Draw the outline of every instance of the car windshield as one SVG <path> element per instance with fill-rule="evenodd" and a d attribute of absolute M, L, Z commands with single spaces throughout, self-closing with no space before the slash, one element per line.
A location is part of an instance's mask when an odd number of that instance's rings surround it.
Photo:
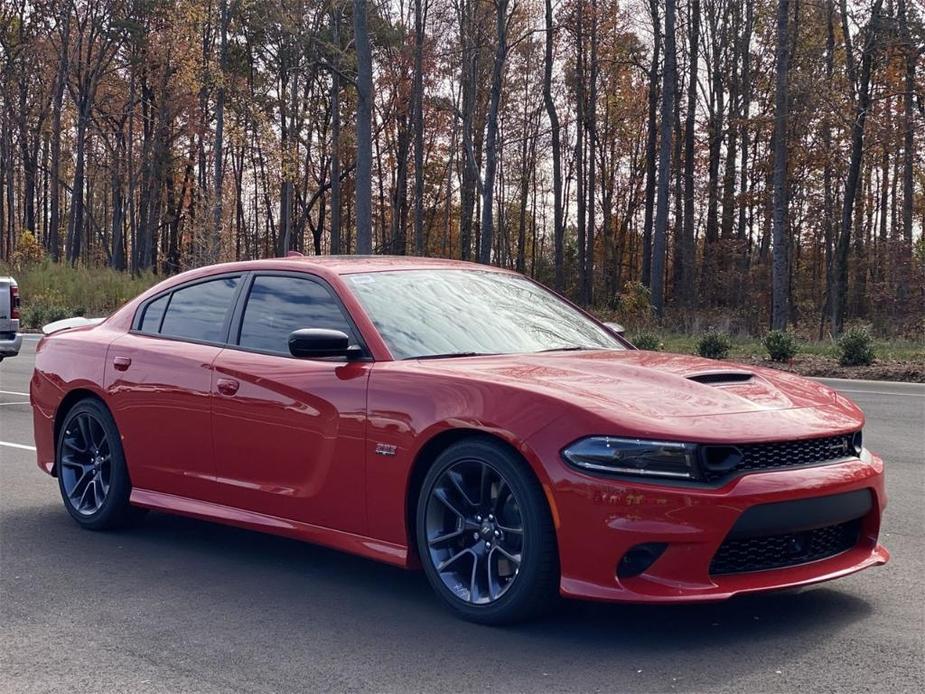
<path fill-rule="evenodd" d="M 551 292 L 518 275 L 479 270 L 403 270 L 349 275 L 345 278 L 396 359 L 493 354 L 529 353 L 568 349 L 624 349 L 623 345 L 609 332 Z"/>

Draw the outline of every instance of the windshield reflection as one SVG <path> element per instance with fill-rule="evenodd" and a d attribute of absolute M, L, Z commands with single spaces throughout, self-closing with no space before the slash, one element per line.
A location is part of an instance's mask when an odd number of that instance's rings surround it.
<path fill-rule="evenodd" d="M 477 270 L 404 270 L 349 275 L 345 278 L 396 359 L 449 356 L 474 356 L 488 354 L 530 353 L 567 349 L 604 349 L 623 350 L 623 346 L 613 335 L 549 291 L 519 275 Z"/>

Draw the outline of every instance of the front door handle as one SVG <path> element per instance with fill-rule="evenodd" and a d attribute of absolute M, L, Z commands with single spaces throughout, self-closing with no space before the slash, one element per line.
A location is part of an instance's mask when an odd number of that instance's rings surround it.
<path fill-rule="evenodd" d="M 116 370 L 123 371 L 127 370 L 131 364 L 131 358 L 124 356 L 117 356 L 113 358 L 113 366 Z"/>
<path fill-rule="evenodd" d="M 218 391 L 222 394 L 228 396 L 234 396 L 238 390 L 240 384 L 237 380 L 224 378 L 219 378 L 216 383 Z"/>

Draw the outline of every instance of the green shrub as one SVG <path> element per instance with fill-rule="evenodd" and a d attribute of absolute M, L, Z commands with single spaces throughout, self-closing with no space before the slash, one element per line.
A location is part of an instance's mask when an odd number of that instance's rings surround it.
<path fill-rule="evenodd" d="M 0 263 L 0 275 L 12 274 L 18 281 L 24 312 L 28 307 L 43 306 L 47 311 L 50 306 L 57 306 L 68 311 L 66 317 L 82 314 L 92 317 L 108 315 L 131 298 L 135 297 L 161 279 L 150 272 L 134 276 L 126 272 L 119 272 L 108 268 L 73 266 L 63 263 L 56 263 L 46 259 L 36 263 L 15 267 Z"/>
<path fill-rule="evenodd" d="M 631 340 L 632 344 L 640 350 L 653 351 L 660 351 L 664 347 L 660 339 L 657 335 L 650 333 L 640 333 Z"/>
<path fill-rule="evenodd" d="M 623 325 L 639 326 L 645 326 L 652 320 L 651 292 L 648 288 L 640 282 L 630 282 L 625 285 L 620 293 L 618 302 L 620 321 Z"/>
<path fill-rule="evenodd" d="M 838 340 L 837 344 L 839 363 L 843 366 L 859 366 L 871 364 L 875 357 L 872 338 L 869 331 L 866 327 L 855 327 L 846 331 Z"/>
<path fill-rule="evenodd" d="M 47 322 L 45 319 L 46 314 L 45 307 L 41 305 L 27 305 L 22 308 L 21 319 L 22 328 L 27 329 L 38 329 Z"/>
<path fill-rule="evenodd" d="M 789 331 L 779 330 L 770 330 L 764 338 L 763 343 L 772 361 L 779 362 L 788 362 L 797 354 L 797 341 L 795 335 Z"/>
<path fill-rule="evenodd" d="M 728 335 L 711 330 L 702 336 L 699 340 L 697 346 L 697 350 L 699 355 L 706 358 L 717 359 L 724 359 L 727 357 L 732 345 Z"/>

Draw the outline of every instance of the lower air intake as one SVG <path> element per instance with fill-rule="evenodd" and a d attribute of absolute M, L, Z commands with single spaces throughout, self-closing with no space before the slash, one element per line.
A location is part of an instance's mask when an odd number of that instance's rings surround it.
<path fill-rule="evenodd" d="M 722 544 L 711 562 L 710 575 L 718 575 L 769 570 L 803 564 L 828 558 L 853 548 L 858 542 L 860 527 L 860 519 L 802 532 L 750 538 L 727 540 Z"/>

